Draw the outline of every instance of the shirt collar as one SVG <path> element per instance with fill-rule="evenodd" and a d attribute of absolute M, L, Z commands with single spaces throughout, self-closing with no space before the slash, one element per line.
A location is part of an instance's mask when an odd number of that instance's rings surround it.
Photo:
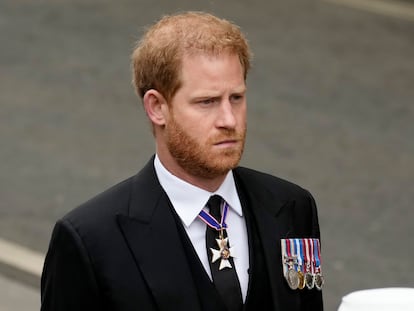
<path fill-rule="evenodd" d="M 216 191 L 212 193 L 188 183 L 172 174 L 163 166 L 163 165 L 156 154 L 154 161 L 154 166 L 159 182 L 169 198 L 175 210 L 187 228 L 196 218 L 200 212 L 205 206 L 211 195 L 217 194 L 221 196 L 237 214 L 241 216 L 243 215 L 240 201 L 238 196 L 232 171 L 229 172 L 221 185 Z"/>

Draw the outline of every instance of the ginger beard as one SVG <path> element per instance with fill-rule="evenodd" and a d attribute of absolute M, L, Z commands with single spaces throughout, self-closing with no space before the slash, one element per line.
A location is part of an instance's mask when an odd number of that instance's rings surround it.
<path fill-rule="evenodd" d="M 175 160 L 185 171 L 191 175 L 209 179 L 224 175 L 230 170 L 236 167 L 239 163 L 243 152 L 246 134 L 246 125 L 244 124 L 239 130 L 229 129 L 219 129 L 220 133 L 214 136 L 209 138 L 202 144 L 194 138 L 189 135 L 176 121 L 172 114 L 171 118 L 165 128 L 165 133 L 166 143 L 169 151 Z M 213 144 L 227 140 L 238 140 L 235 146 L 223 148 L 217 148 Z"/>

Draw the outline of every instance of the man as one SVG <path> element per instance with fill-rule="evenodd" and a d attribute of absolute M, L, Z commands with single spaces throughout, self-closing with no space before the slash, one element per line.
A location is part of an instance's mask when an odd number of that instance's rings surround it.
<path fill-rule="evenodd" d="M 132 55 L 134 82 L 152 126 L 156 144 L 156 154 L 138 174 L 109 189 L 73 211 L 57 222 L 52 237 L 42 277 L 42 310 L 284 310 L 322 310 L 322 296 L 315 283 L 318 273 L 319 229 L 316 208 L 312 196 L 300 187 L 272 176 L 237 166 L 242 155 L 246 132 L 246 78 L 250 62 L 250 54 L 246 40 L 236 25 L 205 13 L 189 12 L 165 17 L 147 31 Z M 302 273 L 306 271 L 310 281 L 306 283 Z"/>

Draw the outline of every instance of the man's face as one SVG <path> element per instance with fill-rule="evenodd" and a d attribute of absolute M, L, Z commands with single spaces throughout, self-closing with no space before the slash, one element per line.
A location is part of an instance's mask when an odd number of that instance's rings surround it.
<path fill-rule="evenodd" d="M 231 54 L 224 54 L 217 56 L 202 55 L 184 56 L 181 74 L 182 85 L 171 100 L 169 107 L 170 113 L 165 125 L 164 138 L 170 153 L 178 165 L 188 173 L 195 177 L 212 178 L 224 175 L 231 169 L 238 165 L 243 151 L 246 132 L 246 87 L 243 74 L 243 69 L 237 55 Z"/>

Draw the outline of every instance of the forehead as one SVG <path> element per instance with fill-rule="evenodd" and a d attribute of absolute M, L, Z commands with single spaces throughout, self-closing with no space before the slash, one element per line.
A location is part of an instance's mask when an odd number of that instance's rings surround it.
<path fill-rule="evenodd" d="M 199 87 L 217 88 L 226 87 L 239 88 L 245 86 L 244 75 L 242 65 L 237 54 L 230 53 L 210 54 L 205 53 L 191 54 L 183 54 L 180 77 L 182 87 L 194 88 Z"/>

